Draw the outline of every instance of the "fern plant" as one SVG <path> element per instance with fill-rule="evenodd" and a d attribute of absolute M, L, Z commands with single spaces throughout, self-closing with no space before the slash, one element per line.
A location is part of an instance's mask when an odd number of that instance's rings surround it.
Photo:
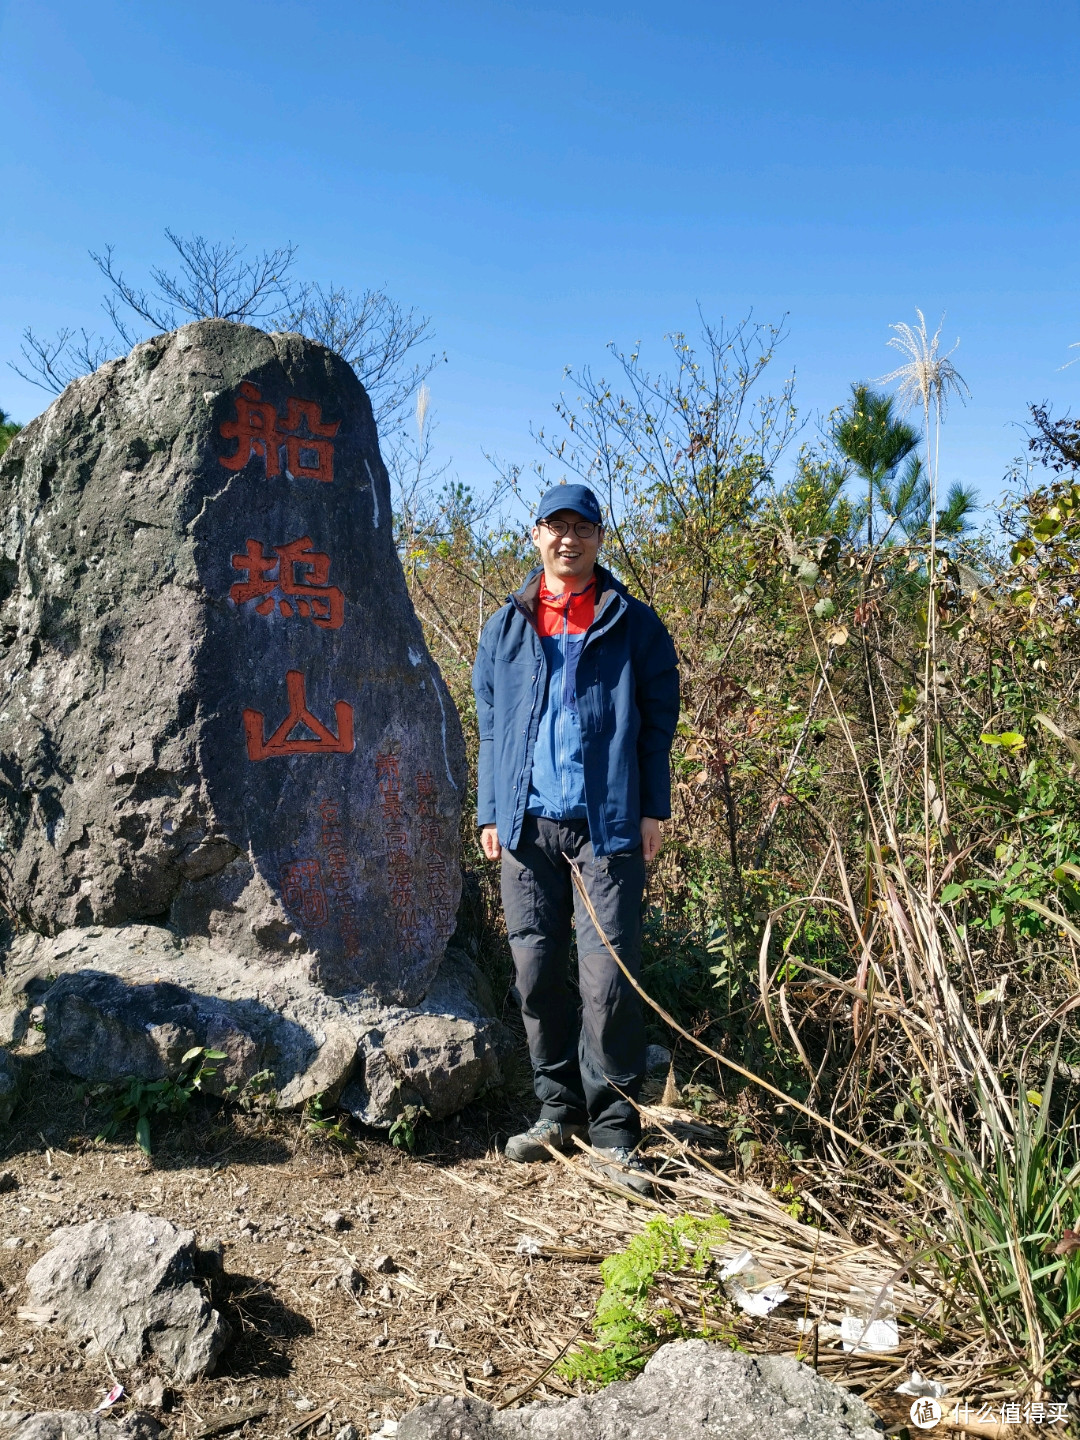
<path fill-rule="evenodd" d="M 701 1275 L 710 1259 L 711 1246 L 725 1242 L 730 1224 L 723 1216 L 704 1217 L 678 1216 L 671 1220 L 663 1216 L 650 1221 L 625 1250 L 609 1257 L 600 1265 L 604 1288 L 597 1303 L 593 1326 L 598 1345 L 582 1344 L 555 1368 L 565 1380 L 605 1385 L 640 1370 L 657 1347 L 671 1339 L 717 1337 L 733 1342 L 731 1335 L 721 1327 L 708 1325 L 703 1306 L 701 1327 L 688 1327 L 671 1307 L 658 1302 L 655 1293 L 659 1276 L 688 1270 Z"/>

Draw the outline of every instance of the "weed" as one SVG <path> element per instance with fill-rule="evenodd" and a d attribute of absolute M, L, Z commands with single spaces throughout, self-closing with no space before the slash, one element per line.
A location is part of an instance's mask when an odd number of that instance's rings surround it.
<path fill-rule="evenodd" d="M 1080 1353 L 1080 1236 L 1075 1232 L 1080 1208 L 1080 1164 L 1076 1160 L 1071 1115 L 1060 1126 L 1050 1121 L 1053 1066 L 1040 1092 L 1021 1090 L 1010 1105 L 980 1092 L 978 1109 L 989 1130 L 988 1144 L 978 1148 L 943 1117 L 932 1127 L 923 1123 L 923 1136 L 938 1174 L 947 1208 L 946 1243 L 930 1247 L 939 1268 L 956 1287 L 957 1296 L 973 1306 L 986 1329 L 1021 1359 L 1030 1381 L 1056 1389 L 1075 1372 Z"/>
<path fill-rule="evenodd" d="M 155 1081 L 132 1078 L 118 1087 L 104 1085 L 83 1091 L 87 1100 L 112 1099 L 111 1118 L 96 1138 L 100 1141 L 113 1139 L 123 1124 L 135 1118 L 135 1139 L 141 1150 L 148 1156 L 152 1154 L 151 1116 L 177 1118 L 185 1113 L 195 1095 L 204 1092 L 207 1081 L 217 1073 L 216 1065 L 208 1063 L 227 1059 L 226 1053 L 194 1047 L 183 1056 L 179 1075 Z"/>
<path fill-rule="evenodd" d="M 312 1097 L 305 1106 L 304 1117 L 308 1134 L 316 1138 L 331 1142 L 349 1150 L 354 1149 L 356 1143 L 344 1120 L 335 1106 L 327 1101 L 324 1094 L 320 1093 Z"/>
<path fill-rule="evenodd" d="M 389 1138 L 394 1147 L 413 1153 L 415 1149 L 418 1130 L 423 1119 L 430 1118 L 430 1112 L 422 1105 L 406 1105 L 391 1125 L 389 1131 Z"/>
<path fill-rule="evenodd" d="M 688 1338 L 718 1338 L 734 1346 L 730 1330 L 706 1321 L 703 1304 L 701 1326 L 689 1326 L 657 1292 L 660 1277 L 687 1270 L 702 1275 L 711 1258 L 710 1247 L 725 1241 L 730 1224 L 722 1215 L 706 1218 L 679 1216 L 651 1220 L 625 1250 L 608 1258 L 600 1265 L 604 1286 L 597 1303 L 593 1327 L 599 1345 L 582 1344 L 555 1368 L 564 1379 L 605 1385 L 640 1370 L 657 1347 L 669 1340 Z"/>
<path fill-rule="evenodd" d="M 222 1093 L 222 1098 L 236 1105 L 246 1113 L 251 1113 L 256 1110 L 275 1110 L 278 1102 L 278 1093 L 274 1085 L 275 1073 L 267 1068 L 250 1076 L 243 1086 L 233 1085 L 226 1087 Z"/>

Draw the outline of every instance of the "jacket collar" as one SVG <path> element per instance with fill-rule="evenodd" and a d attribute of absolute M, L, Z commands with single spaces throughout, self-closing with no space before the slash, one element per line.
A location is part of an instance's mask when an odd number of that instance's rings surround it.
<path fill-rule="evenodd" d="M 535 625 L 539 590 L 544 574 L 543 565 L 538 565 L 530 571 L 523 585 L 507 599 L 526 614 Z M 596 605 L 595 612 L 597 619 L 618 596 L 626 597 L 629 592 L 605 567 L 598 564 L 595 568 L 596 586 Z"/>

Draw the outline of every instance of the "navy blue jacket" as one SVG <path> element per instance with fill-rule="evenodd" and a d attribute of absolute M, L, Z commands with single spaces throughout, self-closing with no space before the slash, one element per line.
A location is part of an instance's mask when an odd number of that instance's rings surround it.
<path fill-rule="evenodd" d="M 588 824 L 596 856 L 635 849 L 640 843 L 641 817 L 664 819 L 670 816 L 669 754 L 679 715 L 678 659 L 670 636 L 655 611 L 631 595 L 609 572 L 598 565 L 596 615 L 585 636 L 577 669 L 577 704 L 580 717 Z M 519 845 L 539 721 L 546 691 L 547 665 L 534 618 L 542 570 L 539 566 L 484 627 L 472 676 L 479 721 L 478 825 L 495 824 L 501 844 L 512 851 Z"/>

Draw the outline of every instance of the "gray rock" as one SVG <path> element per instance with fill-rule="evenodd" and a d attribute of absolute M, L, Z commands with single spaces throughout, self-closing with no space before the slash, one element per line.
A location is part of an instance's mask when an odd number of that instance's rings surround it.
<path fill-rule="evenodd" d="M 251 960 L 232 966 L 200 939 L 183 940 L 161 926 L 135 925 L 73 929 L 51 938 L 29 933 L 18 938 L 9 951 L 0 1000 L 0 1042 L 20 1035 L 42 996 L 48 1054 L 54 1063 L 81 1079 L 101 1083 L 176 1075 L 185 1052 L 197 1045 L 227 1054 L 206 1088 L 219 1093 L 225 1086 L 242 1086 L 253 1074 L 270 1070 L 282 1106 L 299 1106 L 317 1094 L 342 1103 L 366 1124 L 386 1127 L 407 1103 L 424 1103 L 435 1117 L 449 1114 L 501 1080 L 501 1060 L 510 1043 L 506 1030 L 490 1016 L 494 1005 L 484 979 L 466 955 L 451 949 L 425 999 L 415 1008 L 382 1003 L 365 990 L 349 996 L 328 995 L 307 973 Z"/>
<path fill-rule="evenodd" d="M 22 1413 L 5 1417 L 5 1428 L 2 1432 L 6 1440 L 158 1440 L 162 1427 L 153 1417 L 138 1411 L 132 1411 L 117 1419 L 101 1414 L 71 1411 L 47 1411 L 32 1413 Z"/>
<path fill-rule="evenodd" d="M 773 1356 L 751 1357 L 702 1340 L 664 1345 L 634 1381 L 614 1384 L 597 1394 L 550 1405 L 533 1404 L 516 1411 L 497 1411 L 481 1400 L 448 1397 L 427 1403 L 401 1420 L 397 1440 L 880 1440 L 882 1426 L 867 1405 L 792 1358 Z"/>
<path fill-rule="evenodd" d="M 107 1352 L 114 1365 L 130 1369 L 152 1354 L 166 1374 L 184 1383 L 210 1374 L 229 1337 L 229 1327 L 194 1285 L 196 1248 L 194 1232 L 179 1230 L 165 1219 L 137 1212 L 58 1230 L 52 1237 L 51 1248 L 27 1271 L 26 1284 L 34 1310 L 49 1316 L 76 1341 L 89 1341 L 88 1353 Z"/>
<path fill-rule="evenodd" d="M 341 1093 L 340 1105 L 363 1123 L 374 1127 L 387 1127 L 406 1105 L 424 1105 L 434 1119 L 443 1119 L 502 1081 L 501 1062 L 513 1046 L 507 1030 L 492 1015 L 495 1007 L 487 982 L 478 968 L 464 952 L 451 948 L 424 1001 L 412 1010 L 387 1011 L 361 1038 L 357 1074 Z"/>
<path fill-rule="evenodd" d="M 160 1410 L 164 1408 L 166 1399 L 166 1388 L 163 1381 L 158 1377 L 154 1377 L 145 1382 L 136 1389 L 132 1397 L 137 1405 L 153 1410 Z"/>
<path fill-rule="evenodd" d="M 21 1087 L 21 1068 L 16 1057 L 4 1048 L 0 1048 L 0 1125 L 6 1125 L 10 1119 L 17 1103 Z M 0 1188 L 14 1188 L 10 1186 L 4 1186 L 0 1181 Z"/>
<path fill-rule="evenodd" d="M 649 1074 L 667 1071 L 670 1065 L 673 1053 L 665 1047 L 655 1044 L 651 1044 L 646 1047 L 646 1070 Z"/>
<path fill-rule="evenodd" d="M 0 462 L 0 721 L 5 741 L 0 786 L 0 844 L 9 860 L 6 896 L 23 925 L 42 934 L 166 918 L 177 937 L 201 942 L 233 976 L 255 962 L 338 995 L 364 991 L 384 1003 L 414 1005 L 431 984 L 453 927 L 460 886 L 458 826 L 465 786 L 464 746 L 451 699 L 424 642 L 394 546 L 389 486 L 367 397 L 348 364 L 312 341 L 220 321 L 203 321 L 152 339 L 79 381 L 18 435 Z M 173 1042 L 163 1034 L 151 1040 L 159 1053 Z"/>

